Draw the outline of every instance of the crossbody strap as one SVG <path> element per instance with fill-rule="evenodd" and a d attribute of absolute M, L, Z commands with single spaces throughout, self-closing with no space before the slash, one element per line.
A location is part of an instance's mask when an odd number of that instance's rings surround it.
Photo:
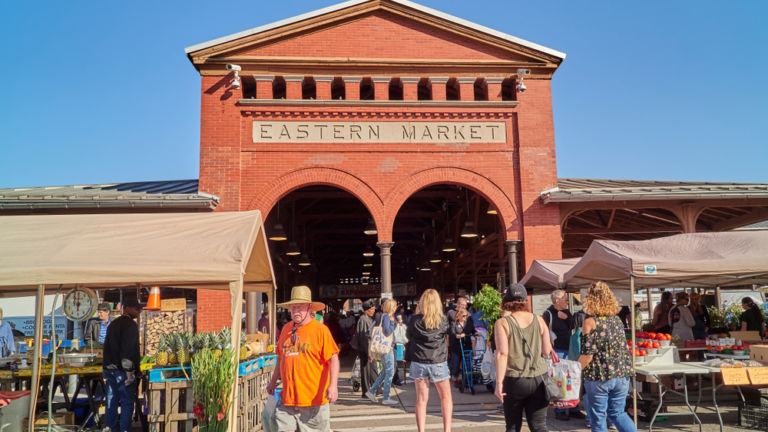
<path fill-rule="evenodd" d="M 522 331 L 522 329 L 517 321 L 514 317 L 510 315 L 505 317 L 511 329 L 513 327 L 512 323 L 514 320 L 514 326 L 517 330 L 523 342 L 524 348 L 527 348 L 527 353 L 522 353 L 527 360 L 528 364 L 528 370 L 532 373 L 535 369 L 533 365 L 533 359 L 530 346 Z"/>

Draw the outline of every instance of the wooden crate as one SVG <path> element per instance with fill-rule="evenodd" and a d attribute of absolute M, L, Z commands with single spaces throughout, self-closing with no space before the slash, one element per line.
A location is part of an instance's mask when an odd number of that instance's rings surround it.
<path fill-rule="evenodd" d="M 191 381 L 166 381 L 168 382 L 149 383 L 147 395 L 149 399 L 149 414 L 147 418 L 150 432 L 193 432 L 193 394 Z"/>

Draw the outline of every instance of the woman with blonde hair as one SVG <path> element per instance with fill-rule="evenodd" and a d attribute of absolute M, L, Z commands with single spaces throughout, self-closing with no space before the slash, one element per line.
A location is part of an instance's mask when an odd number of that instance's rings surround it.
<path fill-rule="evenodd" d="M 617 314 L 620 308 L 611 288 L 604 282 L 595 282 L 589 288 L 583 303 L 583 311 L 590 316 L 583 321 L 581 341 L 581 354 L 578 360 L 582 366 L 586 396 L 589 400 L 588 407 L 592 432 L 603 432 L 607 430 L 606 416 L 620 432 L 637 432 L 634 423 L 625 411 L 626 398 L 630 387 L 630 378 L 633 374 L 629 350 L 626 342 L 623 324 Z"/>
<path fill-rule="evenodd" d="M 394 350 L 394 344 L 393 342 L 388 353 L 382 356 L 383 370 L 365 394 L 372 402 L 376 403 L 376 390 L 382 385 L 382 394 L 383 398 L 381 403 L 384 405 L 398 405 L 397 401 L 390 398 L 390 394 L 392 379 L 394 375 L 394 365 L 395 361 Z M 385 336 L 392 336 L 395 329 L 394 313 L 397 305 L 396 301 L 392 299 L 387 299 L 382 306 L 382 312 L 376 325 L 381 325 L 383 332 Z M 374 362 L 374 359 L 369 360 Z"/>
<path fill-rule="evenodd" d="M 507 432 L 520 432 L 522 428 L 522 416 L 524 410 L 530 432 L 547 431 L 546 419 L 548 406 L 544 386 L 545 376 L 548 372 L 545 357 L 552 355 L 553 351 L 548 328 L 542 317 L 533 314 L 529 310 L 527 291 L 523 284 L 515 283 L 508 287 L 502 299 L 502 317 L 497 320 L 494 327 L 496 349 L 496 374 L 497 380 L 495 394 L 503 404 L 506 428 Z"/>
<path fill-rule="evenodd" d="M 438 292 L 433 289 L 427 289 L 422 295 L 418 304 L 417 314 L 409 319 L 406 334 L 408 341 L 410 366 L 409 375 L 414 379 L 416 390 L 416 401 L 415 410 L 418 432 L 424 432 L 426 425 L 426 411 L 429 394 L 429 386 L 430 382 L 434 383 L 440 397 L 444 431 L 451 431 L 453 403 L 450 385 L 450 374 L 447 362 L 448 347 L 446 341 L 446 336 L 449 330 L 448 318 L 443 314 L 443 308 Z"/>

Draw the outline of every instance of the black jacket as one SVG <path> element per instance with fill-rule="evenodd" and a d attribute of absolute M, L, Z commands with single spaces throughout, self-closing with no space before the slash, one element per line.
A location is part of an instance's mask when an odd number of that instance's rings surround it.
<path fill-rule="evenodd" d="M 462 329 L 457 321 L 450 321 L 449 342 L 450 351 L 453 353 L 460 353 L 462 347 L 464 351 L 472 349 L 472 341 L 471 336 L 476 333 L 472 317 L 469 315 Z M 466 336 L 461 340 L 462 344 L 459 344 L 459 339 L 455 336 L 462 333 Z"/>
<path fill-rule="evenodd" d="M 551 318 L 552 326 L 551 330 L 556 334 L 557 338 L 553 343 L 553 347 L 558 350 L 569 350 L 570 344 L 570 338 L 574 324 L 573 316 L 571 314 L 568 310 L 562 310 L 567 316 L 566 320 L 559 318 L 558 313 L 559 311 L 552 305 L 542 313 L 542 318 L 548 327 L 550 324 L 550 316 Z"/>
<path fill-rule="evenodd" d="M 418 314 L 411 317 L 406 330 L 406 336 L 408 339 L 408 360 L 428 364 L 434 364 L 446 362 L 448 350 L 447 348 L 446 337 L 449 331 L 449 321 L 446 316 L 436 329 L 427 329 L 424 322 L 422 314 Z"/>
<path fill-rule="evenodd" d="M 103 350 L 103 364 L 106 369 L 113 365 L 122 370 L 131 369 L 138 371 L 140 366 L 139 343 L 139 336 L 138 327 L 135 321 L 126 315 L 123 315 L 111 322 L 107 329 Z"/>

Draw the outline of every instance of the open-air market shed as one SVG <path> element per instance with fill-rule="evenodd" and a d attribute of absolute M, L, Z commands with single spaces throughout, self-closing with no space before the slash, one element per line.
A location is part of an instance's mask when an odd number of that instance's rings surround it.
<path fill-rule="evenodd" d="M 574 266 L 581 258 L 569 258 L 558 260 L 534 260 L 525 275 L 520 282 L 529 290 L 539 294 L 543 292 L 559 289 L 564 289 L 565 286 L 563 282 L 564 274 Z"/>
<path fill-rule="evenodd" d="M 270 320 L 274 323 L 274 300 L 275 281 L 260 211 L 183 214 L 107 214 L 4 216 L 0 225 L 0 297 L 37 295 L 32 390 L 39 387 L 38 369 L 42 334 L 42 301 L 46 288 L 72 288 L 79 286 L 100 289 L 133 285 L 158 285 L 197 289 L 201 288 L 228 291 L 231 297 L 232 346 L 239 345 L 243 304 L 243 292 L 260 292 L 268 294 L 271 311 Z M 230 423 L 236 418 L 237 404 L 233 404 Z M 35 403 L 30 403 L 30 419 L 34 413 Z"/>

